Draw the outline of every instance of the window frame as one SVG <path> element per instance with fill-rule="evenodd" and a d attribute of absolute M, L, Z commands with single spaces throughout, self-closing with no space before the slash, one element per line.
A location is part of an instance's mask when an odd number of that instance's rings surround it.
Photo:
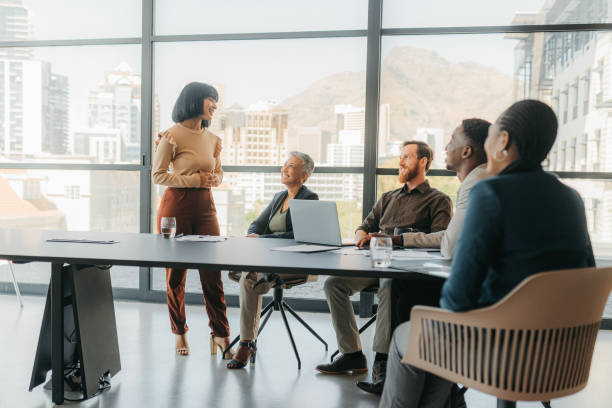
<path fill-rule="evenodd" d="M 350 173 L 363 175 L 363 217 L 367 215 L 376 200 L 376 183 L 378 175 L 396 175 L 398 170 L 378 167 L 378 145 L 381 63 L 381 44 L 383 37 L 390 36 L 448 35 L 457 34 L 561 33 L 563 45 L 561 57 L 572 52 L 572 36 L 585 37 L 585 44 L 591 39 L 593 31 L 612 31 L 612 23 L 515 25 L 456 27 L 428 27 L 382 28 L 383 0 L 368 0 L 368 21 L 366 30 L 341 30 L 282 32 L 209 34 L 197 35 L 154 35 L 154 0 L 142 0 L 142 37 L 130 38 L 105 38 L 58 40 L 0 41 L 0 47 L 34 47 L 137 44 L 141 46 L 141 164 L 120 165 L 106 164 L 19 163 L 0 163 L 0 168 L 17 169 L 85 170 L 96 171 L 118 170 L 139 172 L 140 188 L 140 233 L 151 233 L 151 191 L 153 91 L 154 44 L 160 42 L 217 41 L 322 38 L 367 37 L 364 155 L 364 167 L 321 167 L 316 169 L 316 173 Z M 140 268 L 138 289 L 114 288 L 115 295 L 119 298 L 161 302 L 166 298 L 164 292 L 151 290 L 151 271 L 147 268 Z M 612 180 L 612 172 L 557 171 L 558 177 L 603 180 Z M 280 166 L 223 166 L 226 172 L 258 172 L 267 173 L 280 171 Z M 301 299 L 296 306 L 303 309 L 321 311 L 328 310 L 323 301 L 312 299 Z M 363 317 L 369 315 L 374 296 L 362 294 L 358 307 Z M 24 293 L 46 294 L 46 285 L 36 284 L 25 284 Z M 430 170 L 429 177 L 447 176 L 455 174 L 445 170 Z M 546 58 L 555 59 L 556 48 L 547 42 Z M 186 302 L 201 302 L 200 295 L 188 293 Z M 13 289 L 2 281 L 0 285 L 0 292 L 9 292 Z M 234 306 L 238 304 L 237 296 L 228 296 L 228 304 Z M 612 329 L 612 319 L 604 319 L 604 326 Z M 591 94 L 589 89 L 584 99 L 585 107 Z M 567 113 L 569 98 L 567 97 L 564 108 Z M 586 84 L 591 87 L 590 74 Z M 559 41 L 553 37 L 549 42 Z"/>

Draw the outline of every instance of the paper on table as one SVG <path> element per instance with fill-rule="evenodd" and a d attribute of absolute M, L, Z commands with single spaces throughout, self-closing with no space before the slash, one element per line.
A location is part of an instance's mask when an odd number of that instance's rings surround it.
<path fill-rule="evenodd" d="M 226 237 L 222 236 L 199 235 L 185 235 L 180 237 L 176 238 L 176 241 L 183 242 L 221 242 L 226 240 Z"/>
<path fill-rule="evenodd" d="M 390 266 L 391 269 L 395 269 L 412 272 L 417 272 L 440 277 L 447 278 L 450 276 L 451 271 L 451 267 L 449 266 L 427 263 L 419 265 L 404 265 L 393 263 Z"/>
<path fill-rule="evenodd" d="M 445 278 L 449 278 L 451 273 L 450 270 L 430 270 L 428 273 L 431 275 L 437 276 Z"/>
<path fill-rule="evenodd" d="M 307 244 L 298 245 L 269 248 L 274 251 L 293 252 L 309 253 L 316 252 L 321 252 L 334 250 L 340 247 L 332 246 L 317 245 Z"/>
<path fill-rule="evenodd" d="M 359 249 L 354 246 L 350 246 L 352 247 L 343 247 L 332 251 L 330 252 L 345 255 L 360 255 L 365 256 L 369 255 L 369 250 Z"/>
<path fill-rule="evenodd" d="M 392 255 L 392 259 L 397 260 L 415 260 L 438 259 L 444 259 L 439 252 L 428 252 L 416 249 L 405 249 L 403 250 L 393 251 Z"/>
<path fill-rule="evenodd" d="M 99 240 L 79 239 L 57 238 L 51 238 L 53 239 L 48 239 L 45 241 L 50 242 L 54 242 L 75 243 L 81 243 L 102 244 L 114 244 L 119 242 L 120 241 L 110 240 Z"/>

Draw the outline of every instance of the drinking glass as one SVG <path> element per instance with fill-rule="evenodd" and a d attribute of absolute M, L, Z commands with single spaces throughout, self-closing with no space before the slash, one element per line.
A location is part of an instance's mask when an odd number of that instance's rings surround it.
<path fill-rule="evenodd" d="M 390 266 L 391 260 L 392 250 L 393 246 L 391 237 L 387 236 L 377 236 L 371 238 L 370 245 L 370 254 L 372 267 L 379 268 L 385 268 Z"/>
<path fill-rule="evenodd" d="M 163 238 L 171 238 L 175 237 L 176 231 L 176 218 L 174 217 L 162 217 L 161 222 L 161 231 Z"/>

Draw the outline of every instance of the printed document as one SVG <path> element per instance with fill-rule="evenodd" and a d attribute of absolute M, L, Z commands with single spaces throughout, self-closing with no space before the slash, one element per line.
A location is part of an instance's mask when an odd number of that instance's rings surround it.
<path fill-rule="evenodd" d="M 185 235 L 175 239 L 176 241 L 183 242 L 221 242 L 226 240 L 226 237 L 222 236 L 199 235 Z"/>

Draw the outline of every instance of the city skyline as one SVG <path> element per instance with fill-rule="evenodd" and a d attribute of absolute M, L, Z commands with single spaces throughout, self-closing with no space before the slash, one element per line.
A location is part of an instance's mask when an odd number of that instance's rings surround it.
<path fill-rule="evenodd" d="M 138 232 L 148 222 L 155 231 L 155 215 L 162 188 L 153 185 L 151 196 L 140 202 L 146 167 L 140 165 L 141 142 L 155 135 L 141 135 L 138 93 L 115 99 L 114 88 L 110 91 L 107 73 L 127 64 L 134 79 L 151 67 L 153 74 L 153 132 L 172 126 L 171 109 L 183 85 L 192 81 L 208 82 L 218 88 L 221 101 L 211 130 L 217 133 L 222 117 L 237 104 L 239 113 L 263 102 L 275 102 L 286 114 L 286 124 L 278 128 L 237 127 L 235 132 L 266 146 L 266 157 L 244 156 L 265 153 L 255 148 L 241 150 L 236 146 L 234 159 L 224 157 L 223 164 L 280 165 L 290 149 L 310 152 L 319 166 L 363 167 L 367 37 L 230 41 L 182 41 L 158 36 L 326 30 L 367 30 L 369 3 L 365 0 L 290 2 L 280 0 L 211 2 L 155 0 L 153 56 L 142 65 L 142 17 L 142 0 L 110 0 L 103 2 L 65 0 L 59 8 L 56 2 L 41 0 L 11 1 L 28 9 L 29 14 L 16 22 L 21 37 L 7 38 L 0 22 L 0 41 L 97 39 L 96 44 L 119 37 L 130 44 L 15 47 L 0 48 L 0 57 L 31 61 L 49 85 L 32 93 L 51 102 L 38 115 L 58 137 L 40 136 L 40 150 L 51 152 L 31 160 L 58 167 L 54 169 L 0 169 L 1 210 L 6 226 L 42 228 Z M 563 35 L 591 49 L 563 62 L 540 64 L 545 54 L 543 43 L 525 44 L 526 34 L 383 35 L 381 43 L 380 92 L 377 167 L 396 167 L 401 139 L 416 138 L 435 145 L 436 167 L 443 168 L 443 145 L 461 118 L 477 116 L 494 121 L 506 106 L 518 98 L 537 95 L 525 90 L 539 89 L 539 82 L 524 79 L 540 78 L 540 72 L 532 67 L 553 68 L 554 75 L 546 79 L 549 95 L 539 95 L 553 106 L 560 118 L 559 141 L 554 147 L 548 169 L 559 171 L 610 171 L 612 128 L 606 121 L 612 59 L 602 51 L 610 44 L 607 33 L 595 33 L 588 39 L 557 32 L 557 47 L 567 47 Z M 382 28 L 487 26 L 519 24 L 586 23 L 611 22 L 610 14 L 595 18 L 565 10 L 565 20 L 533 20 L 533 15 L 553 6 L 588 8 L 581 1 L 521 0 L 510 2 L 435 0 L 424 2 L 387 0 L 383 2 Z M 278 173 L 232 173 L 226 172 L 224 182 L 214 193 L 222 234 L 239 235 L 282 186 Z M 343 236 L 350 237 L 362 218 L 363 174 L 315 173 L 306 183 L 324 199 L 337 201 Z M 572 179 L 563 181 L 575 187 L 584 198 L 590 232 L 597 256 L 612 254 L 612 182 Z M 131 112 L 129 118 L 92 121 L 92 105 Z M 453 197 L 460 182 L 450 177 L 429 177 L 430 183 Z M 65 170 L 74 164 L 138 164 L 127 171 L 91 166 L 97 170 Z M 397 176 L 377 176 L 377 190 L 368 200 L 398 185 Z M 340 125 L 338 114 L 342 111 L 357 116 L 356 126 Z M 151 272 L 152 287 L 163 287 L 163 276 Z M 45 276 L 32 264 L 22 267 L 38 277 Z M 149 207 L 154 215 L 146 221 L 139 218 Z M 281 145 L 273 146 L 278 131 L 284 134 Z M 521 60 L 530 46 L 534 58 Z M 128 280 L 115 271 L 120 286 Z M 139 288 L 137 273 L 136 280 L 127 286 Z M 226 144 L 225 156 L 231 152 L 230 144 Z M 544 34 L 536 42 L 554 35 Z"/>
<path fill-rule="evenodd" d="M 153 63 L 154 131 L 172 126 L 170 112 L 177 94 L 186 83 L 197 79 L 216 85 L 222 98 L 211 130 L 224 138 L 223 162 L 227 165 L 281 165 L 290 150 L 297 149 L 312 153 L 320 166 L 362 167 L 364 154 L 366 38 L 324 38 L 250 41 L 155 42 Z M 588 69 L 581 66 L 576 83 L 572 67 L 582 64 L 577 58 L 564 60 L 565 67 L 545 58 L 550 47 L 534 46 L 532 60 L 525 59 L 525 36 L 497 34 L 471 35 L 384 36 L 382 42 L 381 87 L 379 134 L 379 165 L 394 165 L 400 141 L 411 138 L 427 141 L 435 147 L 435 167 L 443 167 L 443 147 L 462 117 L 481 116 L 493 121 L 503 108 L 533 87 L 540 89 L 539 71 L 528 74 L 515 68 L 523 62 L 554 70 L 546 84 L 552 91 L 535 95 L 549 102 L 559 115 L 562 126 L 550 160 L 556 170 L 603 171 L 610 161 L 605 161 L 607 125 L 599 125 L 599 95 L 605 103 L 607 93 L 597 91 L 606 78 L 597 79 L 607 66 L 598 62 L 608 34 L 582 32 L 579 37 L 558 33 L 535 36 L 560 39 L 556 46 L 571 40 L 570 51 L 591 45 L 594 62 Z M 140 162 L 141 136 L 140 65 L 140 44 L 125 45 L 0 48 L 0 59 L 36 66 L 35 74 L 21 75 L 26 69 L 5 71 L 5 78 L 21 78 L 34 92 L 22 90 L 20 95 L 37 96 L 48 108 L 32 109 L 46 125 L 39 133 L 22 131 L 30 138 L 25 151 L 35 161 L 120 164 Z M 495 24 L 565 23 L 583 19 L 607 20 L 607 15 L 585 16 L 573 10 L 560 10 L 560 6 L 573 7 L 577 4 L 541 0 L 536 3 L 523 1 L 494 10 L 478 1 L 469 1 L 465 7 L 481 7 L 482 13 L 458 21 L 462 25 L 494 17 Z M 240 205 L 227 202 L 236 211 L 248 211 L 282 187 L 274 175 L 227 174 L 226 189 L 238 189 Z M 337 201 L 346 198 L 361 203 L 363 176 L 326 174 L 311 180 L 326 196 Z M 15 39 L 31 39 L 52 31 L 47 22 L 38 25 L 37 15 L 47 7 L 40 2 L 14 2 L 21 13 L 13 27 Z M 49 197 L 85 197 L 93 191 L 90 178 L 57 187 Z M 609 212 L 592 192 L 593 186 L 580 185 L 593 221 Z M 451 2 L 434 2 L 448 5 L 445 12 L 419 25 L 442 24 L 458 7 Z M 393 26 L 391 11 L 403 4 L 391 1 L 384 12 L 383 26 Z M 21 137 L 18 131 L 5 129 L 4 146 L 21 148 L 10 140 Z M 431 5 L 419 4 L 413 9 L 413 16 L 427 13 Z M 21 106 L 10 99 L 6 90 L 3 106 Z M 362 16 L 341 24 L 362 24 Z M 229 4 L 210 11 L 224 13 Z M 346 183 L 346 190 L 338 189 L 338 181 Z M 249 125 L 251 118 L 266 125 Z M 172 23 L 162 29 L 172 33 Z M 111 196 L 112 190 L 96 193 Z M 134 12 L 133 2 L 125 12 Z M 123 208 L 120 201 L 111 208 Z M 83 11 L 75 5 L 74 14 Z M 566 20 L 553 20 L 562 15 Z"/>

